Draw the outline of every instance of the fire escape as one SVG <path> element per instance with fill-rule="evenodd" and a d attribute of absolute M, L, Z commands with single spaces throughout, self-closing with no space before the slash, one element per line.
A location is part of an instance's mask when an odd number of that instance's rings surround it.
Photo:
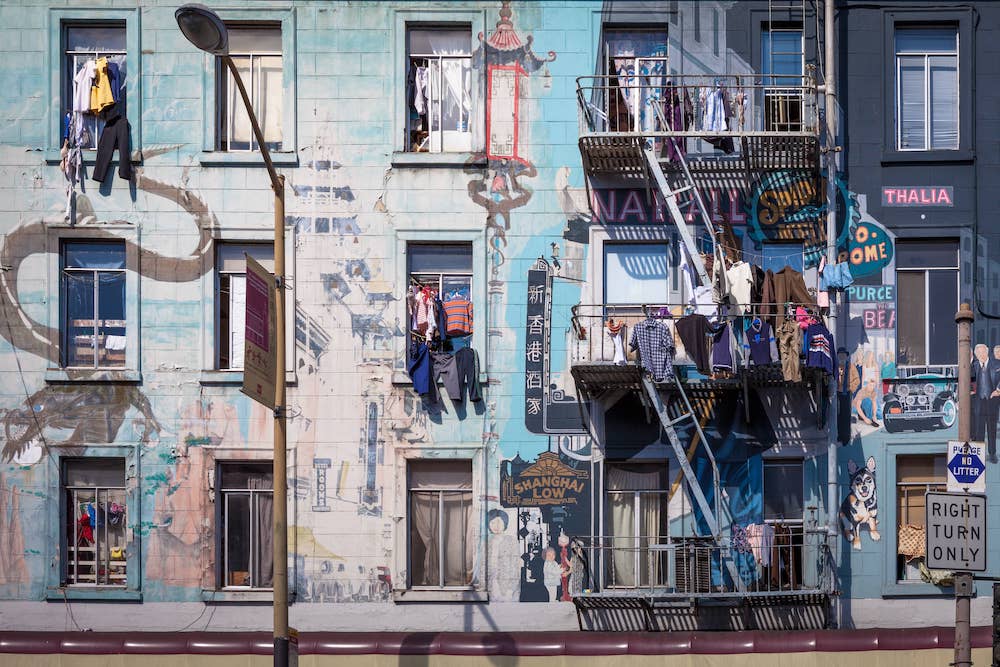
<path fill-rule="evenodd" d="M 631 312 L 601 303 L 574 306 L 572 320 L 577 342 L 570 367 L 586 422 L 595 424 L 595 413 L 631 393 L 659 421 L 691 501 L 690 512 L 700 517 L 701 534 L 683 539 L 645 539 L 622 547 L 619 538 L 603 535 L 589 537 L 592 589 L 574 599 L 582 629 L 665 629 L 658 616 L 701 606 L 725 606 L 750 620 L 761 609 L 816 607 L 821 617 L 801 626 L 823 627 L 834 583 L 827 538 L 822 530 L 766 560 L 795 563 L 800 573 L 793 579 L 748 577 L 728 528 L 718 461 L 704 430 L 718 396 L 739 391 L 748 422 L 762 416 L 750 414 L 749 392 L 765 386 L 813 394 L 816 424 L 823 426 L 827 390 L 822 375 L 804 369 L 800 382 L 787 382 L 775 366 L 745 366 L 723 377 L 707 377 L 678 366 L 675 377 L 657 384 L 636 361 L 612 363 L 613 349 L 603 332 L 609 314 L 625 325 L 624 342 L 628 345 L 628 329 L 654 310 L 682 306 L 678 303 L 645 304 Z M 578 77 L 577 96 L 580 125 L 579 145 L 589 197 L 595 182 L 644 191 L 650 209 L 661 206 L 689 264 L 693 287 L 712 285 L 704 256 L 723 262 L 723 238 L 704 196 L 709 189 L 740 190 L 747 197 L 754 187 L 775 175 L 793 173 L 813 182 L 812 192 L 819 192 L 820 138 L 817 85 L 810 69 L 796 79 L 748 74 L 663 74 L 671 71 L 665 57 L 637 60 L 629 73 Z M 584 616 L 596 614 L 607 618 L 636 615 L 640 628 L 620 628 L 606 622 L 585 626 Z M 633 558 L 635 575 L 623 584 L 609 574 L 621 560 L 623 548 Z M 782 15 L 805 21 L 805 0 L 791 0 L 793 4 L 781 7 Z M 747 619 L 743 627 L 763 627 Z"/>

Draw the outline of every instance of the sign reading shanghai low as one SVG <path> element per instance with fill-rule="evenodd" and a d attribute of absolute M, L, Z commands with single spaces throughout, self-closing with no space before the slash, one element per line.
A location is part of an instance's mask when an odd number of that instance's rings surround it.
<path fill-rule="evenodd" d="M 553 452 L 541 453 L 534 463 L 527 464 L 518 458 L 505 462 L 501 467 L 501 505 L 505 507 L 536 507 L 560 505 L 578 505 L 589 497 L 589 471 L 574 468 L 560 460 L 559 455 Z"/>

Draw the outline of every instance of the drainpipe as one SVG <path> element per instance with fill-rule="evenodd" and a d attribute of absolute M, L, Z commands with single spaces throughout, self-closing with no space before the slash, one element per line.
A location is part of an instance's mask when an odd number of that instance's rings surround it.
<path fill-rule="evenodd" d="M 826 144 L 825 158 L 827 177 L 827 209 L 826 232 L 827 241 L 826 254 L 827 265 L 831 266 L 837 262 L 836 240 L 837 236 L 837 193 L 836 180 L 838 148 L 837 144 L 836 57 L 834 41 L 834 0 L 824 0 L 824 62 L 825 66 L 823 91 L 825 96 Z M 831 543 L 836 544 L 834 538 L 838 533 L 837 435 L 836 431 L 838 401 L 831 400 L 827 423 L 829 434 L 828 444 L 827 495 L 828 530 Z M 831 304 L 828 316 L 829 327 L 836 340 L 840 340 L 837 322 L 841 299 L 839 293 L 835 291 L 831 296 Z M 835 372 L 831 380 L 832 386 L 829 395 L 836 398 L 837 376 Z"/>

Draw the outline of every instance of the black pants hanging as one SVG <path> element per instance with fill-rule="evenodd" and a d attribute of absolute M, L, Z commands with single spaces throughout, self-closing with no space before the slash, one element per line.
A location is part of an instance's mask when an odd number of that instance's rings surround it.
<path fill-rule="evenodd" d="M 105 180 L 113 153 L 117 149 L 119 153 L 119 163 L 118 172 L 121 179 L 130 180 L 132 173 L 130 157 L 130 127 L 127 119 L 120 115 L 108 120 L 99 138 L 96 159 L 92 179 L 101 182 Z"/>

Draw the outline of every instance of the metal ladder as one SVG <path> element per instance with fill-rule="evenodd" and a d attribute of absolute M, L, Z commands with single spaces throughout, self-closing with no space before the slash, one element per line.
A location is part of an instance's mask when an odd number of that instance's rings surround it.
<path fill-rule="evenodd" d="M 723 561 L 737 591 L 745 592 L 746 586 L 736 567 L 735 561 L 723 552 L 727 546 L 722 538 L 719 518 L 721 514 L 721 486 L 718 465 L 681 381 L 675 375 L 673 381 L 682 400 L 683 408 L 678 416 L 672 417 L 660 391 L 649 376 L 644 376 L 642 382 L 645 391 L 667 435 L 679 464 L 688 483 L 688 487 L 704 518 L 720 551 L 720 561 Z M 705 495 L 687 457 L 687 453 L 674 427 L 688 420 L 692 423 L 711 464 L 713 475 L 713 497 L 715 508 L 712 507 Z"/>

